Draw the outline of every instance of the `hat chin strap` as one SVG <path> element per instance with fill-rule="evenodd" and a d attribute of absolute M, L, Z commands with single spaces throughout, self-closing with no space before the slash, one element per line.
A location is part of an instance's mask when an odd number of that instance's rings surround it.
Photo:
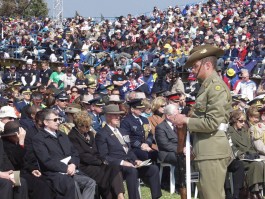
<path fill-rule="evenodd" d="M 200 67 L 198 71 L 195 76 L 196 79 L 199 79 L 197 78 L 200 72 L 202 66 L 202 62 L 200 65 Z"/>

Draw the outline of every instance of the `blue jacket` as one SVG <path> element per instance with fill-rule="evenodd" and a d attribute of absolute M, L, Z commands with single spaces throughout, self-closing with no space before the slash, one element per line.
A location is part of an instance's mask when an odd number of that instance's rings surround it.
<path fill-rule="evenodd" d="M 149 131 L 146 139 L 145 137 L 145 133 L 143 125 L 145 124 L 149 125 L 149 123 L 148 119 L 142 116 L 141 116 L 138 118 L 142 121 L 142 125 L 132 114 L 128 114 L 121 122 L 121 123 L 120 127 L 125 130 L 130 137 L 130 141 L 132 148 L 141 148 L 141 144 L 143 143 L 147 143 L 150 147 L 152 145 L 153 141 L 153 135 Z"/>

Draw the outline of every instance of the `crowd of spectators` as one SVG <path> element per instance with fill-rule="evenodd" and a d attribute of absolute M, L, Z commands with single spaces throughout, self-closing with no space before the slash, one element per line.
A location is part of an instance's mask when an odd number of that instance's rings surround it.
<path fill-rule="evenodd" d="M 27 197 L 25 190 L 29 189 L 31 198 L 39 198 L 37 188 L 41 186 L 47 189 L 44 198 L 52 198 L 61 191 L 80 186 L 87 190 L 87 196 L 95 193 L 95 182 L 80 176 L 74 178 L 77 184 L 69 184 L 51 189 L 54 180 L 50 175 L 46 184 L 47 179 L 36 180 L 43 172 L 47 175 L 47 168 L 74 176 L 79 157 L 73 146 L 79 149 L 81 163 L 80 170 L 96 181 L 104 198 L 123 198 L 124 189 L 118 185 L 122 183 L 121 172 L 116 166 L 108 167 L 97 151 L 99 147 L 93 137 L 112 121 L 111 116 L 107 122 L 103 112 L 105 105 L 114 104 L 118 105 L 122 115 L 120 127 L 128 133 L 131 146 L 137 164 L 148 159 L 155 163 L 158 157 L 158 147 L 155 140 L 156 126 L 165 119 L 164 108 L 170 103 L 184 114 L 188 114 L 200 87 L 196 77 L 183 67 L 192 48 L 204 44 L 214 45 L 224 50 L 225 54 L 217 60 L 216 70 L 233 94 L 233 109 L 241 112 L 233 112 L 231 116 L 231 136 L 233 141 L 235 132 L 251 133 L 251 140 L 246 140 L 247 144 L 254 143 L 254 147 L 242 148 L 238 145 L 237 159 L 264 157 L 265 151 L 264 117 L 265 89 L 264 74 L 265 62 L 265 1 L 220 0 L 186 6 L 182 8 L 169 6 L 165 11 L 155 7 L 150 15 L 142 15 L 135 17 L 130 14 L 113 19 L 108 19 L 97 22 L 92 18 L 77 17 L 65 19 L 61 28 L 55 28 L 55 21 L 48 18 L 29 20 L 17 18 L 2 18 L 3 32 L 1 41 L 2 59 L 13 58 L 24 60 L 25 64 L 21 66 L 13 64 L 7 67 L 1 67 L 0 129 L 7 138 L 3 138 L 5 152 L 13 165 L 6 168 L 0 165 L 0 184 L 2 178 L 9 179 L 10 170 L 23 170 L 23 177 L 28 183 L 28 188 L 22 178 L 20 190 L 13 190 Z M 64 149 L 56 146 L 59 153 L 66 149 L 68 156 L 73 156 L 73 162 L 69 162 L 67 167 L 58 164 L 58 168 L 52 167 L 45 158 L 47 154 L 38 147 L 45 144 L 42 140 L 48 138 L 44 135 L 34 135 L 40 132 L 49 133 L 63 140 L 68 146 Z M 257 194 L 261 189 L 260 183 L 265 180 L 248 175 L 249 191 Z M 15 118 L 19 118 L 20 128 L 9 129 L 15 124 L 5 126 Z M 91 144 L 91 149 L 81 148 L 78 138 Z M 160 191 L 154 192 L 151 185 L 151 191 L 155 199 L 160 197 Z M 142 121 L 136 125 L 131 123 L 136 115 Z M 16 161 L 24 157 L 29 158 L 19 165 Z M 243 186 L 241 182 L 236 182 L 238 191 Z M 103 174 L 110 176 L 110 180 L 105 182 Z M 66 159 L 66 155 L 59 154 L 56 158 Z M 169 118 L 171 114 L 170 105 L 166 112 Z M 57 62 L 57 67 L 51 68 L 51 62 Z M 176 184 L 180 189 L 186 183 Z M 1 147 L 0 163 L 4 151 Z M 29 161 L 33 162 L 34 168 L 28 165 Z M 10 136 L 11 131 L 19 134 Z M 69 192 L 69 199 L 75 193 Z M 13 151 L 19 153 L 15 158 Z M 122 160 L 121 165 L 129 163 Z M 70 140 L 64 134 L 69 134 Z M 128 150 L 122 143 L 124 150 Z M 92 158 L 90 162 L 85 158 Z M 152 171 L 157 173 L 156 167 Z M 16 145 L 6 144 L 10 142 Z M 37 165 L 37 159 L 41 164 Z M 185 194 L 181 192 L 183 199 Z M 28 147 L 30 152 L 25 151 Z M 62 177 L 62 182 L 66 180 Z"/>

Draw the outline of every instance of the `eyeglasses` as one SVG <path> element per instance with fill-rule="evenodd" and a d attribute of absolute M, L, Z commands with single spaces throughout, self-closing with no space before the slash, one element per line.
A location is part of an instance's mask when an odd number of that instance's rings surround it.
<path fill-rule="evenodd" d="M 245 120 L 237 120 L 241 123 L 245 123 L 247 121 Z"/>
<path fill-rule="evenodd" d="M 58 117 L 59 118 L 48 119 L 50 118 L 44 120 L 49 120 L 55 122 L 59 121 L 60 123 L 62 120 L 62 118 Z"/>

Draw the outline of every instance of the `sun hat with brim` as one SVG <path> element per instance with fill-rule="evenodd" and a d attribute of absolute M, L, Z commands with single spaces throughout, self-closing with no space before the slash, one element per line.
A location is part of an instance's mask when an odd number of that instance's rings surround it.
<path fill-rule="evenodd" d="M 206 45 L 199 46 L 194 48 L 191 50 L 190 55 L 187 61 L 184 66 L 184 68 L 187 68 L 192 67 L 195 62 L 204 58 L 212 56 L 218 57 L 222 57 L 220 56 L 224 55 L 224 51 L 222 49 L 215 47 L 211 45 L 206 44 Z"/>
<path fill-rule="evenodd" d="M 110 95 L 109 98 L 109 102 L 123 103 L 124 101 L 125 100 L 121 100 L 119 96 L 120 95 Z"/>
<path fill-rule="evenodd" d="M 125 112 L 120 110 L 118 105 L 112 104 L 110 104 L 106 106 L 103 108 L 104 113 L 107 114 L 124 114 Z"/>
<path fill-rule="evenodd" d="M 72 103 L 74 104 L 69 104 L 65 110 L 66 113 L 77 113 L 81 111 L 81 106 L 78 104 L 76 104 Z"/>
<path fill-rule="evenodd" d="M 233 77 L 235 74 L 236 73 L 234 69 L 233 68 L 229 68 L 226 73 L 229 77 Z"/>
<path fill-rule="evenodd" d="M 19 121 L 10 121 L 5 124 L 3 134 L 2 132 L 1 137 L 5 137 L 17 135 L 18 132 L 19 134 L 19 129 L 20 125 Z"/>
<path fill-rule="evenodd" d="M 3 106 L 0 110 L 0 118 L 4 118 L 8 117 L 17 118 L 17 116 L 16 116 L 14 108 L 10 106 Z"/>
<path fill-rule="evenodd" d="M 88 104 L 90 103 L 88 102 L 94 98 L 93 95 L 84 95 L 82 101 L 81 102 Z"/>

